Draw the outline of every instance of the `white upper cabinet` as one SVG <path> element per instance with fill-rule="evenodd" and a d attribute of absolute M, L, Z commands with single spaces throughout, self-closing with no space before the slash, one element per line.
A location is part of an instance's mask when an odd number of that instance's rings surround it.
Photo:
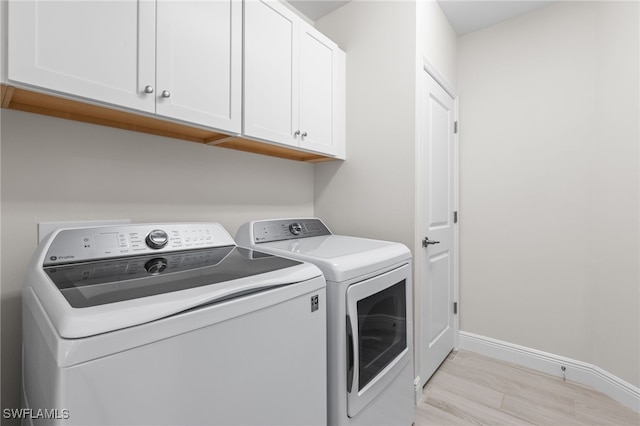
<path fill-rule="evenodd" d="M 163 119 L 160 128 L 169 121 L 210 129 L 220 133 L 248 137 L 239 142 L 213 140 L 263 152 L 254 140 L 270 143 L 275 153 L 287 146 L 300 153 L 344 159 L 345 153 L 345 53 L 278 0 L 7 0 L 7 74 L 2 82 L 19 88 L 78 100 L 105 108 L 93 112 L 101 122 L 110 123 L 109 109 L 118 109 Z M 85 116 L 75 110 L 74 117 Z"/>
<path fill-rule="evenodd" d="M 244 14 L 244 135 L 251 136 L 292 146 L 298 146 L 298 140 L 294 134 L 297 129 L 297 123 L 292 112 L 298 110 L 298 102 L 296 83 L 298 73 L 293 70 L 298 61 L 297 36 L 299 18 L 292 12 L 278 3 L 255 0 L 246 0 Z"/>
<path fill-rule="evenodd" d="M 345 54 L 334 43 L 304 22 L 291 11 L 276 1 L 262 0 L 245 0 L 244 23 L 244 122 L 243 133 L 247 136 L 322 153 L 344 159 L 344 104 Z"/>
<path fill-rule="evenodd" d="M 300 146 L 307 149 L 328 153 L 344 159 L 345 117 L 345 83 L 346 73 L 345 54 L 331 41 L 307 24 L 303 22 L 300 33 L 299 95 L 299 117 L 298 126 L 301 132 L 300 139 Z"/>
<path fill-rule="evenodd" d="M 18 83 L 149 112 L 154 112 L 154 97 L 144 93 L 144 84 L 155 85 L 155 2 L 143 1 L 84 1 L 10 0 L 8 6 L 8 82 Z"/>
<path fill-rule="evenodd" d="M 93 0 L 71 1 L 29 0 L 10 0 L 8 15 L 8 82 L 30 86 L 151 113 L 232 132 L 241 131 L 241 70 L 242 0 L 186 1 L 119 0 L 115 1 Z"/>
<path fill-rule="evenodd" d="M 156 78 L 157 99 L 156 114 L 238 133 L 241 129 L 242 49 L 242 4 L 240 0 L 190 1 L 161 1 L 157 2 L 157 63 Z"/>

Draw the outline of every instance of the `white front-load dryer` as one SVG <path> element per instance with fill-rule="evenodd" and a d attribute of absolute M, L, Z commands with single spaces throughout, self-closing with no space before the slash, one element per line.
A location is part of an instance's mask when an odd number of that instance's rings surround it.
<path fill-rule="evenodd" d="M 414 418 L 412 316 L 412 256 L 407 247 L 399 243 L 332 234 L 323 222 L 316 218 L 260 220 L 243 224 L 236 235 L 236 243 L 240 246 L 311 263 L 319 267 L 327 281 L 328 393 L 328 417 L 330 425 L 405 426 L 411 425 Z"/>
<path fill-rule="evenodd" d="M 42 242 L 31 260 L 23 293 L 23 423 L 63 425 L 326 425 L 326 324 L 325 281 L 320 270 L 311 264 L 239 248 L 221 225 L 214 223 L 176 224 L 168 223 L 68 229 L 56 231 Z"/>

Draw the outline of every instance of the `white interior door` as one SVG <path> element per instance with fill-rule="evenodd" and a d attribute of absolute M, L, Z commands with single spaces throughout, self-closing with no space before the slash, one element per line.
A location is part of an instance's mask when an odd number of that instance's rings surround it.
<path fill-rule="evenodd" d="M 454 267 L 455 263 L 454 224 L 453 216 L 455 195 L 454 176 L 455 169 L 454 138 L 455 100 L 425 71 L 422 77 L 420 142 L 421 146 L 422 194 L 420 195 L 422 211 L 421 226 L 423 246 L 417 257 L 421 264 L 421 279 L 419 292 L 421 299 L 419 365 L 419 374 L 423 384 L 427 381 L 453 348 L 455 335 L 453 303 L 454 299 Z"/>

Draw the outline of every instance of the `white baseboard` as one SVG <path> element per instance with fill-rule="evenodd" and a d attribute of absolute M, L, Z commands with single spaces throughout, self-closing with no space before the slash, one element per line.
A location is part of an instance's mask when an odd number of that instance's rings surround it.
<path fill-rule="evenodd" d="M 633 385 L 613 375 L 594 365 L 549 353 L 490 338 L 466 332 L 459 331 L 459 349 L 467 350 L 559 377 L 563 377 L 563 373 L 567 380 L 590 386 L 637 412 L 640 412 L 640 388 Z M 566 368 L 564 373 L 562 367 Z"/>

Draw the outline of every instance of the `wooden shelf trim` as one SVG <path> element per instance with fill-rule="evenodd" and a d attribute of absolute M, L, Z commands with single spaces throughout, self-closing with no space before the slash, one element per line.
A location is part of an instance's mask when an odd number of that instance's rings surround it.
<path fill-rule="evenodd" d="M 307 162 L 315 162 L 334 161 L 334 158 L 269 144 L 200 128 L 172 122 L 137 114 L 73 100 L 0 84 L 0 104 L 2 108 L 22 111 L 110 127 L 184 140 L 203 144 L 293 160 Z"/>

